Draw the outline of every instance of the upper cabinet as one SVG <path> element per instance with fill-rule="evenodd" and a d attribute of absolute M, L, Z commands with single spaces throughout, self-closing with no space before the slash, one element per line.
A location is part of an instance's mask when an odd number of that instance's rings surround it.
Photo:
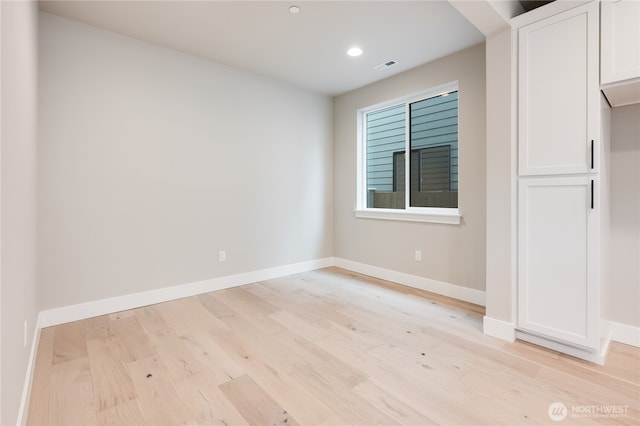
<path fill-rule="evenodd" d="M 601 39 L 602 43 L 601 84 L 607 84 L 640 77 L 640 2 L 636 0 L 610 0 L 601 2 Z"/>
<path fill-rule="evenodd" d="M 640 102 L 640 0 L 602 0 L 601 5 L 601 82 L 602 88 L 612 106 L 621 106 Z"/>
<path fill-rule="evenodd" d="M 598 168 L 597 159 L 592 156 L 599 134 L 599 96 L 598 61 L 599 41 L 598 4 L 593 2 L 522 27 L 518 30 L 518 130 L 519 176 L 572 174 L 595 172 Z"/>

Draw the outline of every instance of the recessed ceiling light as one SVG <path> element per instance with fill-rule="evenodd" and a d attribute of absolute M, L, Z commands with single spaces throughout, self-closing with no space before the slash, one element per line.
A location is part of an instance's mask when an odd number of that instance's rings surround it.
<path fill-rule="evenodd" d="M 291 14 L 298 14 L 300 11 L 301 10 L 300 7 L 293 5 L 295 6 L 290 6 L 289 10 Z"/>
<path fill-rule="evenodd" d="M 358 47 L 351 47 L 347 52 L 348 55 L 354 57 L 356 57 L 362 55 L 363 51 Z"/>

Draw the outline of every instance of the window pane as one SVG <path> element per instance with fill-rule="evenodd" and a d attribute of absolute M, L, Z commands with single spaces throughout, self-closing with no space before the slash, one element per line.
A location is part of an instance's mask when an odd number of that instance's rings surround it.
<path fill-rule="evenodd" d="M 410 206 L 415 207 L 433 207 L 458 208 L 457 192 L 458 188 L 458 91 L 446 94 L 416 102 L 410 105 L 410 143 L 411 153 Z"/>
<path fill-rule="evenodd" d="M 405 209 L 404 157 L 406 130 L 406 120 L 405 105 L 399 105 L 366 114 L 366 133 L 367 207 L 372 208 L 390 208 Z M 396 170 L 401 165 L 402 171 Z"/>

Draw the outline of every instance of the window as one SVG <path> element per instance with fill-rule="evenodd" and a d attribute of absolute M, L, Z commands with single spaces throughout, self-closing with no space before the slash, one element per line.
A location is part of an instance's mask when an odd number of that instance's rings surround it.
<path fill-rule="evenodd" d="M 367 217 L 459 223 L 458 202 L 458 84 L 454 82 L 421 93 L 360 110 L 358 115 L 359 135 L 359 196 L 356 217 Z"/>

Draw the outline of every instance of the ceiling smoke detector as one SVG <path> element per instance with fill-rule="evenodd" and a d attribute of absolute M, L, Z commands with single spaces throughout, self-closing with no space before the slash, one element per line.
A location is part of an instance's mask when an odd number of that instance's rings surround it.
<path fill-rule="evenodd" d="M 384 63 L 378 65 L 373 68 L 378 71 L 386 69 L 397 64 L 397 62 L 393 60 L 391 60 Z"/>

